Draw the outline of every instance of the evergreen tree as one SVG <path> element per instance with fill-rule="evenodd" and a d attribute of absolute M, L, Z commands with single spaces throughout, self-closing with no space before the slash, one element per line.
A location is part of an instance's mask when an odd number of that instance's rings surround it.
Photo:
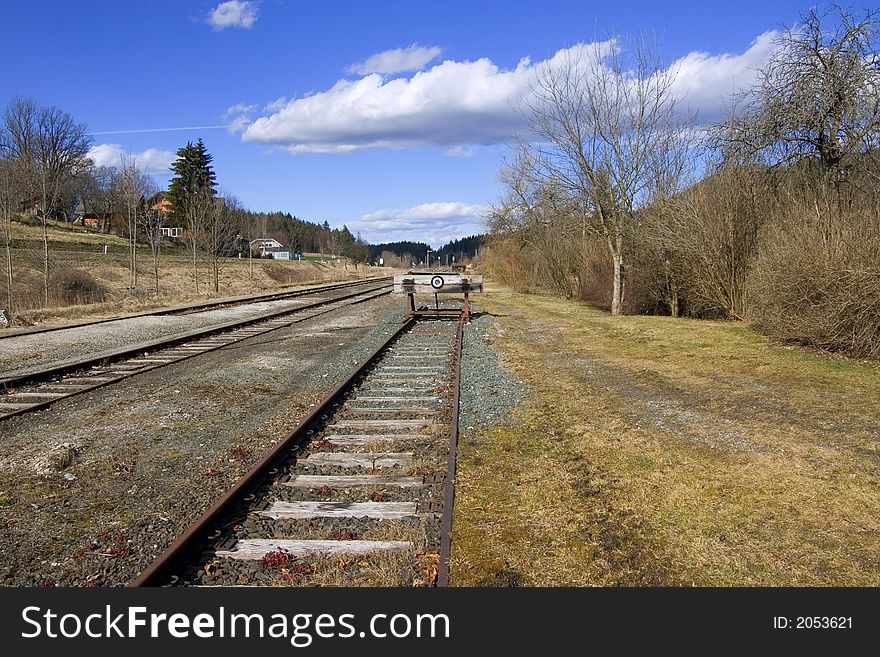
<path fill-rule="evenodd" d="M 176 154 L 177 158 L 171 167 L 175 174 L 171 181 L 168 194 L 172 204 L 170 216 L 177 225 L 185 225 L 187 218 L 187 210 L 194 198 L 201 196 L 213 197 L 216 193 L 216 176 L 212 166 L 213 156 L 208 153 L 203 141 L 199 139 L 195 144 L 188 142 L 186 146 L 179 149 Z"/>
<path fill-rule="evenodd" d="M 216 186 L 215 174 L 211 165 L 213 159 L 200 138 L 195 145 L 190 142 L 184 147 L 177 151 L 177 158 L 171 167 L 175 174 L 169 188 L 169 195 L 172 205 L 170 214 L 173 222 L 179 226 L 185 226 L 192 255 L 192 269 L 194 290 L 197 294 L 199 290 L 198 265 L 198 251 L 205 233 L 211 222 L 217 220 L 219 208 L 215 202 Z"/>

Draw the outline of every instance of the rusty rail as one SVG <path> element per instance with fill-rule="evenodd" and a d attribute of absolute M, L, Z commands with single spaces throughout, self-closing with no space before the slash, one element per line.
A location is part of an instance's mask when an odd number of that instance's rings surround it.
<path fill-rule="evenodd" d="M 0 340 L 97 325 L 118 321 L 143 317 L 184 314 L 194 313 L 221 307 L 293 298 L 328 291 L 390 280 L 391 276 L 382 276 L 334 283 L 290 290 L 240 296 L 150 310 L 114 317 L 76 322 L 62 326 L 30 328 L 10 328 L 0 332 Z"/>
<path fill-rule="evenodd" d="M 270 312 L 201 329 L 122 349 L 111 353 L 29 373 L 10 377 L 0 377 L 0 391 L 35 384 L 45 380 L 102 365 L 141 354 L 150 353 L 223 333 L 227 331 L 253 325 L 287 315 L 298 314 L 305 311 L 374 292 L 384 295 L 390 292 L 380 287 L 371 289 L 361 290 L 341 296 L 314 302 L 304 305 Z M 11 417 L 11 413 L 3 417 Z"/>
<path fill-rule="evenodd" d="M 455 480 L 457 465 L 457 449 L 459 429 L 460 383 L 461 364 L 463 340 L 463 331 L 467 318 L 466 313 L 462 312 L 458 321 L 452 379 L 453 391 L 452 414 L 449 441 L 449 448 L 446 479 L 444 483 L 444 495 L 443 512 L 440 530 L 440 561 L 438 569 L 437 582 L 437 587 L 447 587 L 449 583 L 449 561 L 451 554 L 451 537 L 455 492 Z"/>
<path fill-rule="evenodd" d="M 414 324 L 416 320 L 409 320 L 399 326 L 386 341 L 376 349 L 343 381 L 339 384 L 284 438 L 280 441 L 205 512 L 131 583 L 131 587 L 159 586 L 168 580 L 177 568 L 201 550 L 216 521 L 227 513 L 246 496 L 257 488 L 272 474 L 272 470 L 287 457 L 291 449 L 298 447 L 307 439 L 309 430 L 322 421 L 322 415 L 327 414 L 335 402 L 344 396 L 350 388 L 397 338 Z"/>

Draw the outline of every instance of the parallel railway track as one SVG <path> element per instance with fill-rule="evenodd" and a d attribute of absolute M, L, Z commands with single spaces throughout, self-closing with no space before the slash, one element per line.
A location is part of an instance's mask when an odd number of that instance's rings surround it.
<path fill-rule="evenodd" d="M 95 357 L 18 376 L 0 377 L 0 388 L 6 391 L 0 395 L 0 420 L 45 408 L 59 401 L 119 382 L 130 377 L 209 352 L 337 310 L 343 307 L 371 300 L 389 293 L 392 288 L 384 282 L 359 283 L 332 286 L 334 296 L 300 306 L 272 311 L 140 345 Z M 330 288 L 321 288 L 317 292 L 324 293 Z"/>
<path fill-rule="evenodd" d="M 446 317 L 409 319 L 169 547 L 131 584 L 135 586 L 278 585 L 447 585 L 448 564 L 458 418 L 459 368 L 464 317 Z"/>
<path fill-rule="evenodd" d="M 134 313 L 122 316 L 89 320 L 58 326 L 21 329 L 6 329 L 0 333 L 0 343 L 5 340 L 23 336 L 29 336 L 105 324 L 144 317 L 184 315 L 251 303 L 275 301 L 298 298 L 324 292 L 381 282 L 391 281 L 392 277 L 386 276 L 314 286 L 292 290 L 287 290 L 234 297 L 157 309 Z"/>

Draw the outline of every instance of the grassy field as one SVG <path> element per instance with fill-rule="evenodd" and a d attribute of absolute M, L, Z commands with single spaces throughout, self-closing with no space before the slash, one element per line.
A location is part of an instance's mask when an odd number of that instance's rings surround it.
<path fill-rule="evenodd" d="M 112 234 L 102 234 L 89 229 L 63 222 L 49 221 L 49 233 L 50 249 L 65 251 L 92 252 L 97 253 L 102 250 L 105 243 L 108 248 L 108 253 L 128 253 L 128 239 Z M 42 249 L 43 239 L 43 230 L 41 225 L 32 225 L 16 222 L 12 224 L 13 248 L 22 250 L 35 249 Z M 139 245 L 139 253 L 149 254 L 149 247 L 145 245 Z M 185 253 L 185 249 L 181 246 L 178 250 Z"/>
<path fill-rule="evenodd" d="M 462 437 L 453 540 L 453 583 L 461 585 L 521 582 L 527 585 L 880 585 L 880 364 L 854 361 L 772 345 L 746 324 L 652 317 L 612 317 L 574 302 L 490 288 L 479 300 L 484 309 L 498 317 L 498 342 L 508 367 L 532 388 L 532 396 L 513 411 L 506 424 Z"/>
<path fill-rule="evenodd" d="M 50 307 L 44 307 L 42 227 L 14 223 L 13 259 L 15 271 L 14 298 L 16 302 L 14 317 L 16 324 L 23 325 L 109 315 L 213 297 L 234 296 L 291 286 L 379 275 L 383 270 L 353 264 L 346 259 L 316 254 L 306 261 L 286 261 L 266 259 L 226 258 L 221 261 L 219 293 L 214 293 L 210 265 L 205 254 L 198 254 L 198 292 L 194 285 L 191 253 L 183 246 L 163 245 L 160 260 L 159 294 L 157 295 L 149 246 L 138 246 L 138 279 L 136 288 L 130 289 L 128 242 L 125 238 L 86 231 L 82 227 L 50 222 Z M 0 309 L 6 304 L 6 280 L 4 275 L 0 280 Z M 103 253 L 103 244 L 108 245 L 107 254 Z"/>

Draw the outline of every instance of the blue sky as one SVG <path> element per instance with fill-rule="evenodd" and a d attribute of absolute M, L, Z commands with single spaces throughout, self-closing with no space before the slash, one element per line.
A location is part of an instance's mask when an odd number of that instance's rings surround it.
<path fill-rule="evenodd" d="M 795 21 L 807 2 L 536 2 L 427 1 L 389 2 L 306 2 L 298 0 L 75 2 L 32 1 L 3 3 L 4 33 L 0 43 L 0 102 L 4 107 L 12 95 L 32 95 L 39 103 L 58 105 L 95 132 L 95 161 L 113 165 L 124 150 L 133 154 L 164 183 L 163 171 L 174 151 L 188 141 L 202 137 L 214 158 L 219 184 L 254 210 L 290 212 L 307 220 L 347 226 L 372 241 L 416 238 L 437 246 L 449 239 L 481 231 L 481 216 L 500 193 L 496 175 L 518 122 L 510 103 L 523 93 L 532 67 L 562 50 L 606 36 L 648 30 L 659 35 L 664 55 L 679 68 L 679 87 L 704 121 L 715 118 L 732 90 L 747 83 L 771 50 L 772 30 Z M 169 128 L 190 129 L 154 132 L 137 131 Z"/>

